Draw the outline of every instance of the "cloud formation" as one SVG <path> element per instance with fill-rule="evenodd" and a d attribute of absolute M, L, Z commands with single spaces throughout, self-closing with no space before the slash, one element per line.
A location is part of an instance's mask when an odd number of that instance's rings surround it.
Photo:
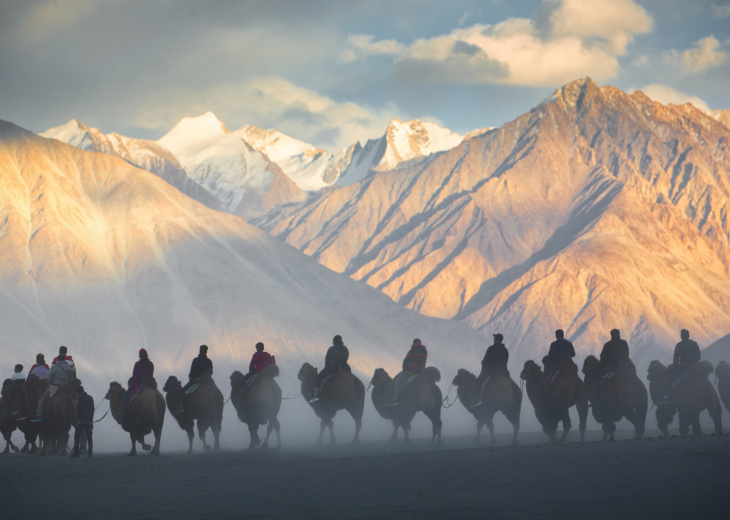
<path fill-rule="evenodd" d="M 628 45 L 636 34 L 647 32 L 652 28 L 652 19 L 646 11 L 632 0 L 594 0 L 590 3 L 577 0 L 545 0 L 530 19 L 512 18 L 495 25 L 480 25 L 457 29 L 448 34 L 430 38 L 417 39 L 408 45 L 391 40 L 379 41 L 368 35 L 351 36 L 346 54 L 349 60 L 363 59 L 371 55 L 392 54 L 396 75 L 403 80 L 438 83 L 495 83 L 534 86 L 549 86 L 568 82 L 578 77 L 589 75 L 599 82 L 615 77 L 619 70 L 618 57 L 626 54 Z"/>
<path fill-rule="evenodd" d="M 641 91 L 653 100 L 666 105 L 671 103 L 677 105 L 690 103 L 697 108 L 708 113 L 710 109 L 705 101 L 697 97 L 681 92 L 670 86 L 661 84 L 649 84 L 637 90 Z M 630 89 L 631 93 L 637 89 Z"/>
<path fill-rule="evenodd" d="M 174 90 L 167 89 L 148 97 L 138 110 L 133 113 L 127 123 L 132 126 L 165 131 L 170 129 L 184 116 L 196 116 L 209 110 L 213 112 L 232 130 L 248 123 L 264 128 L 274 128 L 286 134 L 334 153 L 365 137 L 372 138 L 383 134 L 389 122 L 397 117 L 397 111 L 393 106 L 378 110 L 350 102 L 341 103 L 307 89 L 299 87 L 280 77 L 258 77 L 239 83 L 231 83 L 204 89 L 179 88 Z"/>
<path fill-rule="evenodd" d="M 718 66 L 724 62 L 726 58 L 726 53 L 721 50 L 720 42 L 714 36 L 709 36 L 698 41 L 693 44 L 692 48 L 685 50 L 682 56 L 682 64 L 686 70 L 693 73 L 702 72 L 709 68 Z"/>

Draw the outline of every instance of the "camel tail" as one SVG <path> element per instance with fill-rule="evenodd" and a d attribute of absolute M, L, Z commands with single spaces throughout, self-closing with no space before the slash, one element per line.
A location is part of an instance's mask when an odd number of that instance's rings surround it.
<path fill-rule="evenodd" d="M 429 384 L 438 382 L 441 378 L 440 371 L 436 367 L 431 366 L 424 368 L 421 372 L 419 376 L 420 379 Z"/>

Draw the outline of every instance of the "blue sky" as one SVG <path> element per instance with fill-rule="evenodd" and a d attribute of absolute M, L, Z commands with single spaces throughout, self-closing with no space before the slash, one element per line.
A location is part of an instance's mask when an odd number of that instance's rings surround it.
<path fill-rule="evenodd" d="M 562 85 L 583 76 L 630 91 L 638 88 L 660 102 L 692 102 L 701 108 L 730 109 L 730 2 L 726 0 L 592 0 L 458 1 L 427 0 L 215 1 L 96 0 L 0 1 L 0 117 L 38 133 L 75 117 L 87 125 L 140 138 L 159 138 L 183 117 L 214 111 L 231 131 L 247 123 L 275 129 L 334 152 L 350 143 L 381 135 L 392 118 L 433 120 L 460 133 L 487 126 L 499 126 L 530 109 Z"/>

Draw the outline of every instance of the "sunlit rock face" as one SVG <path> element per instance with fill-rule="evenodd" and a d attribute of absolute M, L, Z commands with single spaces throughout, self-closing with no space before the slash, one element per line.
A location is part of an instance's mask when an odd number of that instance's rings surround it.
<path fill-rule="evenodd" d="M 3 317 L 0 339 L 7 374 L 18 361 L 28 366 L 39 351 L 51 359 L 59 345 L 67 345 L 78 366 L 79 375 L 99 395 L 110 380 L 127 381 L 139 348 L 146 347 L 155 364 L 158 379 L 172 373 L 183 379 L 199 345 L 208 343 L 221 389 L 233 370 L 246 370 L 256 342 L 263 341 L 282 367 L 282 380 L 288 386 L 296 382 L 296 371 L 304 360 L 320 365 L 333 336 L 340 333 L 351 350 L 351 363 L 357 372 L 368 377 L 377 366 L 396 371 L 414 336 L 433 348 L 430 361 L 451 374 L 458 367 L 477 363 L 483 349 L 483 339 L 466 325 L 426 317 L 401 307 L 374 289 L 327 269 L 295 249 L 275 239 L 236 216 L 210 210 L 147 171 L 135 167 L 113 155 L 87 152 L 0 121 L 0 313 Z"/>
<path fill-rule="evenodd" d="M 705 344 L 727 334 L 730 322 L 730 254 L 728 126 L 689 105 L 662 106 L 638 92 L 629 95 L 613 87 L 599 88 L 588 78 L 566 85 L 536 108 L 502 127 L 479 133 L 449 151 L 430 156 L 427 161 L 376 174 L 299 206 L 277 208 L 254 223 L 333 269 L 370 284 L 400 303 L 426 315 L 459 319 L 489 336 L 501 331 L 512 350 L 527 355 L 545 351 L 556 328 L 564 328 L 582 355 L 599 352 L 611 328 L 619 328 L 640 359 L 661 354 L 677 342 L 679 328 L 689 328 L 694 338 Z"/>

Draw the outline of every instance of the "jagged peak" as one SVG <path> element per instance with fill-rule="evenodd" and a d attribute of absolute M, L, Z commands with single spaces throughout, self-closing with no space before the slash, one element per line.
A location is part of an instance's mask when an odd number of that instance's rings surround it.
<path fill-rule="evenodd" d="M 181 121 L 169 132 L 188 131 L 203 131 L 219 133 L 230 133 L 221 120 L 212 112 L 210 111 L 198 116 L 188 116 L 181 119 Z"/>

